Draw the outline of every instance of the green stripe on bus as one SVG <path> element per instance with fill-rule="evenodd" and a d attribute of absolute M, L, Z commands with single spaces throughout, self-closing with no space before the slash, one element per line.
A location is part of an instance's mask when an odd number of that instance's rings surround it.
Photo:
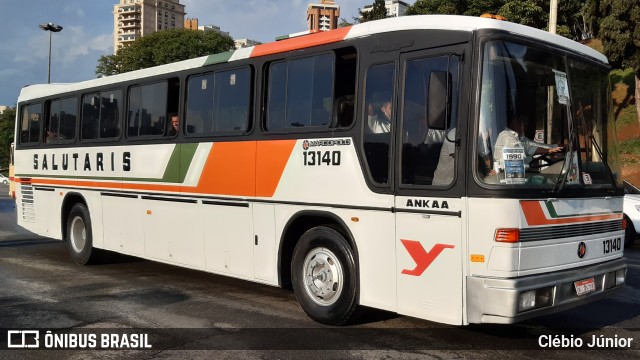
<path fill-rule="evenodd" d="M 165 171 L 161 179 L 164 182 L 169 182 L 174 183 L 178 182 L 179 177 L 180 159 L 180 144 L 176 144 L 165 169 Z"/>
<path fill-rule="evenodd" d="M 556 211 L 552 203 L 551 202 L 545 201 L 545 204 L 549 213 L 552 219 L 553 218 L 558 218 L 557 212 Z"/>
<path fill-rule="evenodd" d="M 195 153 L 197 149 L 198 145 L 197 143 L 190 143 L 188 144 L 181 144 L 180 155 L 180 164 L 181 164 L 179 172 L 179 176 L 178 183 L 184 183 L 186 176 L 194 157 Z"/>
<path fill-rule="evenodd" d="M 235 51 L 229 51 L 227 52 L 215 54 L 208 56 L 204 64 L 204 66 L 215 64 L 228 62 L 233 55 Z"/>

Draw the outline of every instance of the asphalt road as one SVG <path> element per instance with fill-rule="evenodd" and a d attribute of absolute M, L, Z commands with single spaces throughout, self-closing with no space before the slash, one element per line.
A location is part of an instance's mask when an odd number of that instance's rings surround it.
<path fill-rule="evenodd" d="M 0 359 L 9 358 L 80 358 L 95 357 L 119 359 L 209 358 L 288 359 L 320 359 L 337 358 L 378 359 L 468 358 L 481 359 L 512 358 L 536 359 L 540 357 L 569 359 L 640 358 L 640 242 L 625 252 L 629 267 L 626 287 L 610 298 L 557 314 L 514 325 L 453 327 L 381 311 L 368 309 L 355 324 L 344 327 L 325 327 L 310 320 L 299 307 L 291 291 L 114 254 L 103 264 L 81 267 L 72 263 L 62 242 L 36 236 L 16 226 L 14 203 L 7 196 L 7 187 L 0 184 Z M 8 330 L 38 329 L 40 345 L 44 344 L 46 331 L 50 330 L 59 342 L 67 347 L 96 338 L 97 349 L 104 334 L 117 333 L 120 346 L 126 333 L 131 346 L 134 337 L 129 334 L 145 334 L 150 350 L 8 350 Z M 593 336 L 612 339 L 633 338 L 630 348 L 589 350 L 587 346 Z M 584 340 L 582 346 L 568 349 L 542 348 L 538 345 L 542 335 L 575 343 L 578 338 Z M 74 343 L 69 334 L 81 339 Z"/>

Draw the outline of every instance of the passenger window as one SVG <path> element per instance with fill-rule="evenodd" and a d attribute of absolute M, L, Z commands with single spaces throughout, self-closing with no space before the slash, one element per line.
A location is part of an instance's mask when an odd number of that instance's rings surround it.
<path fill-rule="evenodd" d="M 50 101 L 49 116 L 45 122 L 45 143 L 63 142 L 75 139 L 75 135 L 77 116 L 77 105 L 78 101 L 76 97 Z"/>
<path fill-rule="evenodd" d="M 168 122 L 167 115 L 167 100 L 168 86 L 167 82 L 162 82 L 153 84 L 132 87 L 129 92 L 128 115 L 129 113 L 127 135 L 129 138 L 143 136 L 163 136 Z"/>
<path fill-rule="evenodd" d="M 368 70 L 366 80 L 365 105 L 364 140 L 363 144 L 366 158 L 370 173 L 374 181 L 380 184 L 387 184 L 389 180 L 389 171 L 390 149 L 393 127 L 393 120 L 395 116 L 393 108 L 394 95 L 395 67 L 394 63 L 374 65 Z"/>
<path fill-rule="evenodd" d="M 20 144 L 37 144 L 40 140 L 40 126 L 42 115 L 42 104 L 23 105 L 20 128 Z"/>
<path fill-rule="evenodd" d="M 107 139 L 112 139 L 120 137 L 120 121 L 119 117 L 122 100 L 122 92 L 119 90 L 106 91 L 83 95 L 82 100 L 81 138 L 82 140 Z"/>
<path fill-rule="evenodd" d="M 333 71 L 334 57 L 331 53 L 322 55 L 271 64 L 269 72 L 269 95 L 267 101 L 268 106 L 266 125 L 267 130 L 277 130 L 285 128 L 327 127 L 331 124 L 333 108 Z"/>
<path fill-rule="evenodd" d="M 401 151 L 402 161 L 401 165 L 402 183 L 410 185 L 449 185 L 454 178 L 455 148 L 455 129 L 457 116 L 458 72 L 459 61 L 457 56 L 446 56 L 410 60 L 406 62 L 404 101 L 402 119 L 402 146 Z M 447 107 L 451 110 L 449 129 L 430 129 L 427 122 L 429 92 L 429 83 L 434 72 L 442 72 L 447 74 L 448 88 L 452 90 L 451 104 Z"/>
<path fill-rule="evenodd" d="M 245 68 L 237 69 L 190 77 L 188 81 L 186 120 L 186 134 L 245 133 L 249 128 L 249 122 L 251 111 L 252 75 L 251 68 Z"/>

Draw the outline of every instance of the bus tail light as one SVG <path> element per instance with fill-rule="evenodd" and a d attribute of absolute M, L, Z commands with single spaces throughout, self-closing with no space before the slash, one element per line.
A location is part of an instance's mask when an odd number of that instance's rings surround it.
<path fill-rule="evenodd" d="M 493 239 L 497 242 L 512 243 L 518 243 L 519 241 L 520 230 L 518 229 L 509 228 L 505 229 L 499 228 L 501 229 L 496 229 L 495 235 L 495 239 Z"/>

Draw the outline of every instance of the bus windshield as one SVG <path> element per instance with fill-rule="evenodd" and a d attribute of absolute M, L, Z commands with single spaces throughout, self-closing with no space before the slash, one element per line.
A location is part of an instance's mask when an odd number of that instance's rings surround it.
<path fill-rule="evenodd" d="M 600 189 L 612 189 L 621 185 L 620 166 L 617 158 L 614 123 L 609 116 L 610 103 L 608 75 L 604 68 L 586 62 L 534 47 L 507 41 L 494 40 L 485 43 L 484 48 L 480 103 L 477 155 L 478 167 L 478 176 L 484 183 L 551 189 L 558 192 L 566 186 Z"/>

